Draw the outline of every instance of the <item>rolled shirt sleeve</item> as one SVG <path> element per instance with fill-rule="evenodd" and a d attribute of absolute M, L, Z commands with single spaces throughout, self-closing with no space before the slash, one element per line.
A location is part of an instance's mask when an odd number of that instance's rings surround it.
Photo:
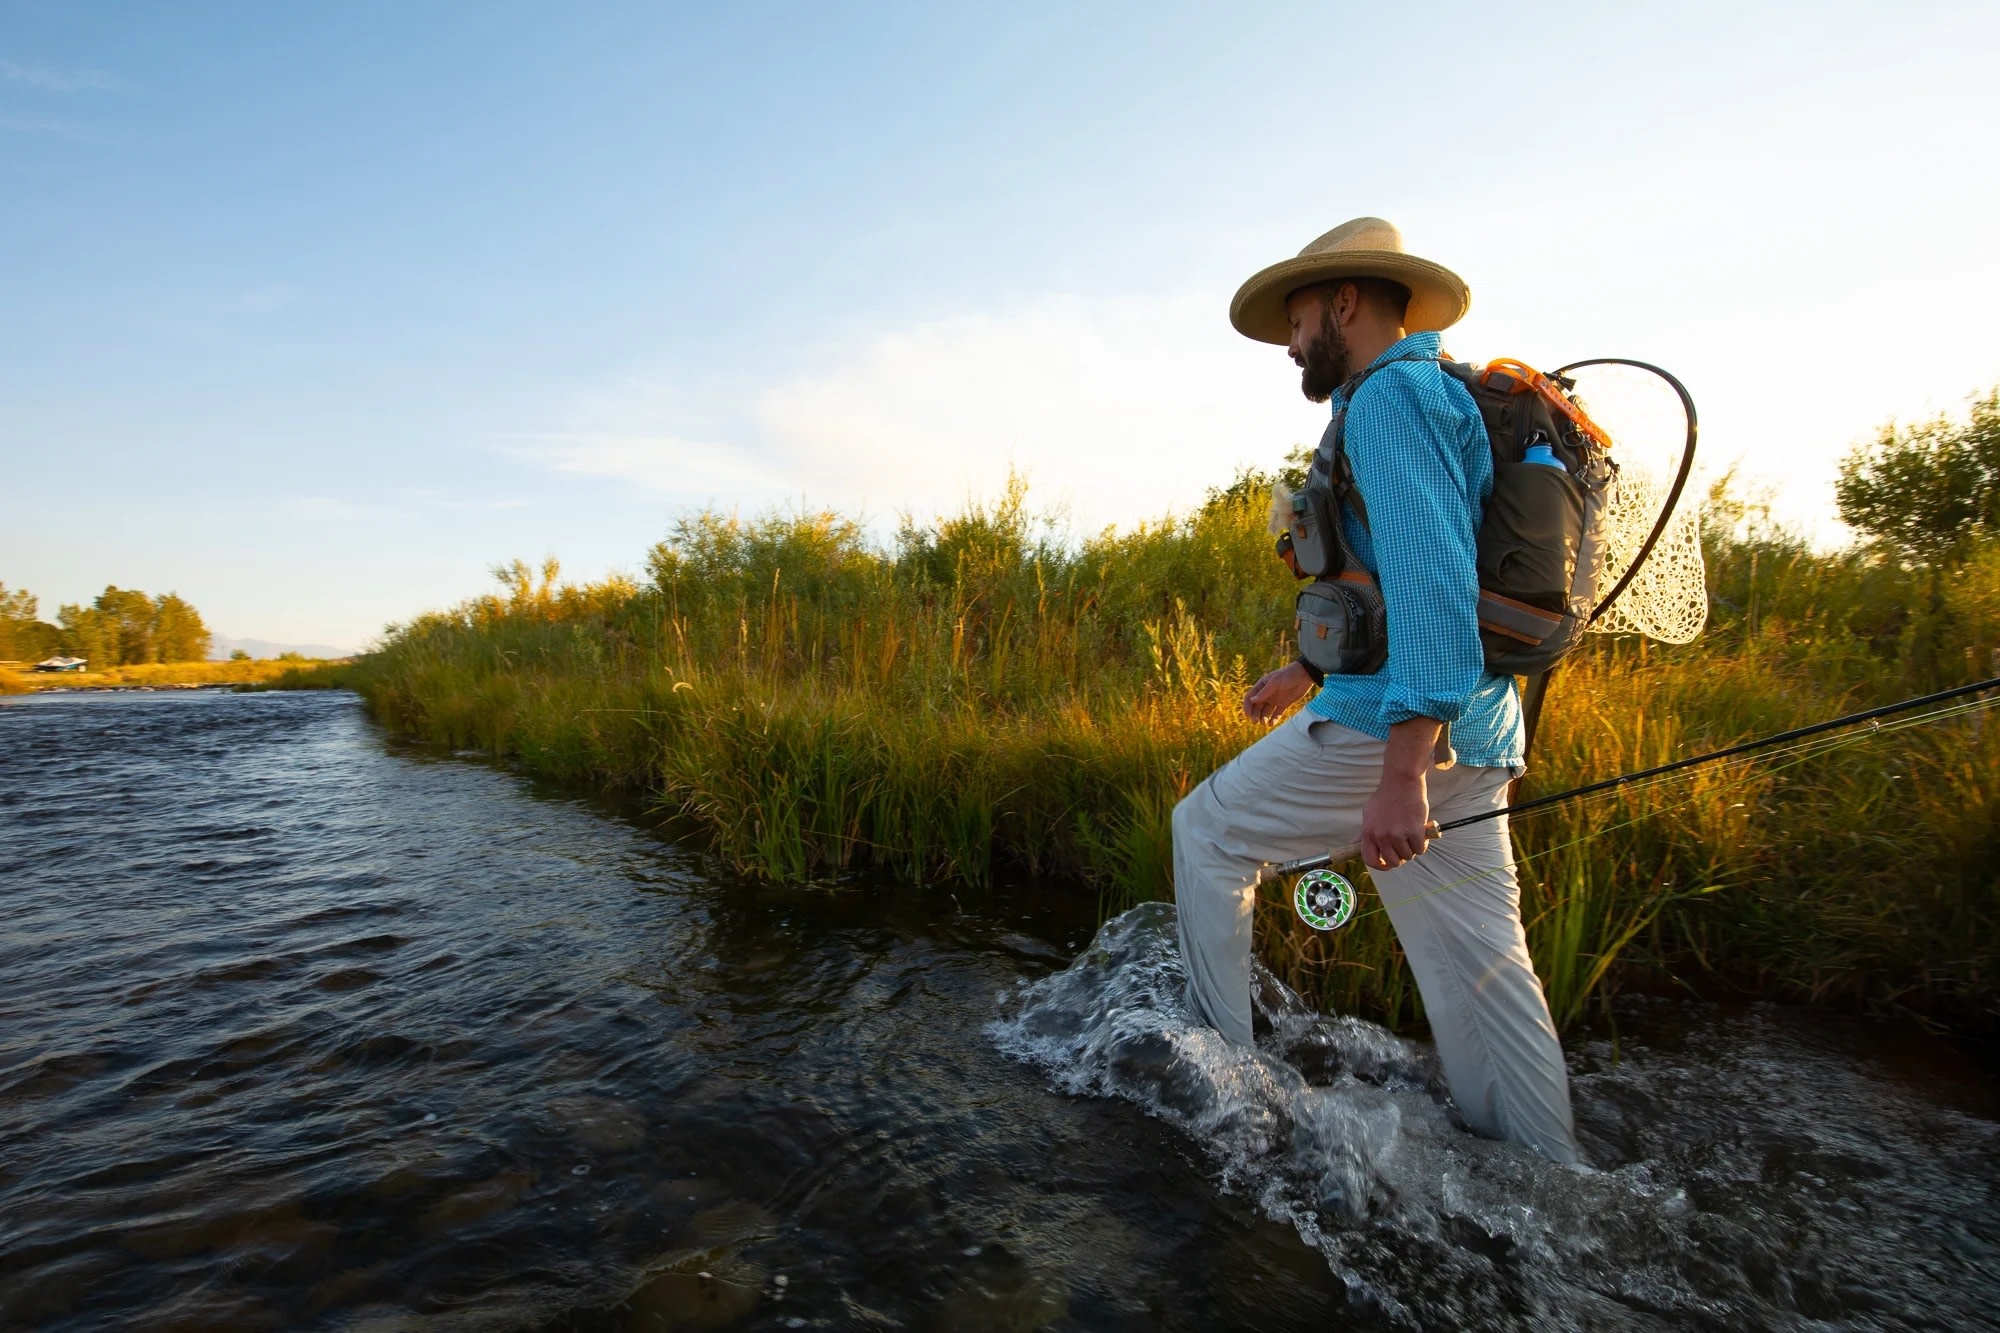
<path fill-rule="evenodd" d="M 1444 409 L 1399 366 L 1386 367 L 1371 378 L 1350 409 L 1345 435 L 1346 448 L 1367 509 L 1377 576 L 1387 605 L 1389 649 L 1377 724 L 1384 728 L 1419 716 L 1455 723 L 1486 676 L 1477 623 L 1478 590 L 1475 521 L 1483 503 L 1464 467 L 1463 418 Z"/>

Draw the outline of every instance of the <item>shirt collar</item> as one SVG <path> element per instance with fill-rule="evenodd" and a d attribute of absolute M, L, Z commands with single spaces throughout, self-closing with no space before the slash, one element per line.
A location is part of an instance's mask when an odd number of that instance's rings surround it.
<path fill-rule="evenodd" d="M 1408 334 L 1381 353 L 1366 369 L 1371 371 L 1397 359 L 1407 357 L 1437 358 L 1441 353 L 1442 334 L 1437 331 L 1422 331 Z M 1346 404 L 1346 394 L 1335 393 L 1332 405 L 1334 411 L 1338 411 Z"/>

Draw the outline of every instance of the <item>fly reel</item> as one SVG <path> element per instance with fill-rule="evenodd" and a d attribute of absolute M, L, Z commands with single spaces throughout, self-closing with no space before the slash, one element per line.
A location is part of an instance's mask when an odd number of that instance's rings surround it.
<path fill-rule="evenodd" d="M 1350 881 L 1330 869 L 1314 869 L 1302 874 L 1295 884 L 1293 898 L 1295 910 L 1302 921 L 1314 930 L 1326 932 L 1334 931 L 1348 924 L 1354 913 L 1357 895 Z"/>

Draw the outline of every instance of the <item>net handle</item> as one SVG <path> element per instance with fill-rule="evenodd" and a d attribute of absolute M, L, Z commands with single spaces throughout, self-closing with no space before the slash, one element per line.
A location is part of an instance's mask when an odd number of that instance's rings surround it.
<path fill-rule="evenodd" d="M 1696 452 L 1698 421 L 1694 402 L 1686 387 L 1671 373 L 1656 365 L 1626 358 L 1607 357 L 1589 359 L 1567 364 L 1549 373 L 1553 376 L 1566 376 L 1569 372 L 1589 366 L 1612 364 L 1633 367 L 1655 374 L 1668 383 L 1678 395 L 1685 410 L 1688 423 L 1684 451 L 1679 469 L 1651 533 L 1639 549 L 1616 585 L 1608 592 L 1591 613 L 1590 624 L 1600 619 L 1633 580 L 1663 534 L 1676 509 L 1691 472 Z"/>

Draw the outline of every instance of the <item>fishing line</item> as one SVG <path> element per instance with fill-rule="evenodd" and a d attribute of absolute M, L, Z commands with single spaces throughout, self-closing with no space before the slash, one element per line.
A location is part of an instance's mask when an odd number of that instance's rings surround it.
<path fill-rule="evenodd" d="M 1304 920 L 1318 930 L 1332 930 L 1346 924 L 1489 878 L 1496 872 L 1486 869 L 1390 903 L 1377 888 L 1378 906 L 1356 913 L 1354 891 L 1346 879 L 1327 869 L 1319 868 L 1307 871 L 1301 883 L 1315 876 L 1326 876 L 1302 896 L 1318 918 L 1331 924 L 1317 924 L 1300 905 L 1301 894 L 1295 888 L 1294 905 Z M 1511 858 L 1515 868 L 1657 817 L 1691 806 L 1703 799 L 1703 793 L 1695 793 L 1674 804 L 1654 810 L 1639 812 L 1615 824 L 1595 828 L 1566 842 Z M 1748 783 L 1754 777 L 1766 777 L 1809 760 L 1816 752 L 1759 773 L 1747 771 L 1723 782 L 1724 789 Z M 1820 750 L 1833 750 L 1874 738 L 1871 733 L 1840 737 Z M 1552 813 L 1552 807 L 1531 813 Z M 1602 792 L 1605 797 L 1623 792 Z M 1456 820 L 1450 827 L 1464 826 Z M 1672 780 L 1664 777 L 1654 783 Z"/>
<path fill-rule="evenodd" d="M 1991 700 L 1967 707 L 1956 708 L 1890 725 L 1822 742 L 1790 762 L 1761 770 L 1749 769 L 1722 784 L 1723 789 L 1745 785 L 1756 779 L 1766 779 L 1824 754 L 1858 745 L 1878 738 L 1881 733 L 1922 724 L 1943 717 L 1995 706 L 2000 700 Z M 1517 867 L 1634 825 L 1694 805 L 1703 799 L 1704 793 L 1695 793 L 1681 801 L 1657 810 L 1639 812 L 1617 823 L 1592 830 L 1566 842 L 1514 859 Z M 1493 873 L 1485 871 L 1393 902 L 1384 902 L 1358 915 L 1369 916 L 1472 883 Z"/>
<path fill-rule="evenodd" d="M 1432 826 L 1430 836 L 1509 815 L 1539 813 L 1577 800 L 1610 795 L 1637 796 L 1690 769 L 1771 749 L 1793 741 L 1773 755 L 1790 762 L 1750 769 L 1724 782 L 1725 788 L 1773 776 L 1823 755 L 1877 738 L 1883 734 L 1980 712 L 2000 703 L 2000 699 L 1970 698 L 2000 688 L 2000 677 L 1813 724 L 1463 818 Z M 1359 853 L 1356 846 L 1260 868 L 1257 885 L 1298 873 L 1291 898 L 1294 909 L 1306 924 L 1319 931 L 1333 931 L 1357 918 L 1354 886 L 1330 867 Z M 1618 823 L 1593 830 L 1567 842 L 1515 859 L 1516 867 L 1697 802 L 1704 794 L 1698 793 L 1662 810 L 1642 811 Z M 1493 873 L 1485 871 L 1392 903 L 1386 901 L 1357 915 L 1368 916 L 1475 882 Z M 1932 704 L 1950 704 L 1909 718 L 1897 716 Z M 1857 728 L 1866 723 L 1866 729 L 1831 735 L 1843 728 Z M 1881 718 L 1898 717 L 1885 725 Z"/>
<path fill-rule="evenodd" d="M 2000 705 L 2000 697 L 1956 704 L 1927 713 L 1886 723 L 1876 722 L 1858 738 L 1866 739 L 1912 727 L 1925 725 L 1979 712 Z M 1667 773 L 1588 794 L 1578 799 L 1585 803 L 1610 798 L 1641 795 L 1657 787 L 1677 782 L 1681 774 Z M 1855 737 L 1837 735 L 1810 739 L 1797 745 L 1772 751 L 1770 757 L 1812 756 L 1846 747 Z M 1553 806 L 1538 810 L 1515 810 L 1530 817 L 1550 812 Z"/>
<path fill-rule="evenodd" d="M 1534 811 L 1594 794 L 1624 788 L 1637 783 L 1864 723 L 2000 688 L 1999 677 L 1812 724 L 1686 758 L 1458 819 L 1437 827 L 1439 833 L 1492 819 Z M 1319 868 L 1353 854 L 1350 850 L 1340 857 L 1324 854 L 1265 867 L 1264 879 Z M 1886 729 L 1877 725 L 1864 735 L 1872 735 Z"/>
<path fill-rule="evenodd" d="M 1876 722 L 1865 731 L 1829 738 L 1780 754 L 1798 754 L 1791 762 L 1760 770 L 1748 769 L 1723 783 L 1724 789 L 1747 784 L 1754 779 L 1767 778 L 1826 754 L 1877 739 L 1882 734 L 1977 712 L 2000 705 L 2000 698 L 1953 706 L 1884 725 Z M 1514 859 L 1517 867 L 1673 811 L 1683 809 L 1704 799 L 1701 792 L 1662 809 L 1640 812 L 1620 822 L 1585 833 L 1569 841 Z M 1485 871 L 1432 888 L 1408 898 L 1382 903 L 1347 920 L 1372 915 L 1475 882 L 1494 873 Z M 1503 810 L 1454 822 L 1447 827 L 1461 827 L 1469 823 L 1497 817 Z M 1307 874 L 1330 874 L 1320 869 Z M 1318 929 L 1333 929 L 1337 926 L 1314 927 Z"/>
<path fill-rule="evenodd" d="M 1301 876 L 1300 886 L 1323 876 L 1313 888 L 1295 888 L 1293 906 L 1307 924 L 1322 932 L 1491 877 L 1493 871 L 1483 871 L 1392 902 L 1383 900 L 1378 906 L 1355 913 L 1356 893 L 1349 881 L 1329 869 L 1314 869 Z M 1725 790 L 1796 767 L 1815 757 L 1879 738 L 1881 734 L 2000 706 L 2000 698 L 1955 706 L 1886 725 L 1874 724 L 1867 730 L 1806 745 L 1792 762 L 1761 770 L 1747 770 L 1723 784 Z M 1513 859 L 1515 868 L 1642 822 L 1694 804 L 1704 798 L 1700 792 L 1664 809 L 1638 813 L 1615 824 L 1599 828 L 1557 845 Z M 1451 828 L 1499 815 L 1504 810 L 1466 821 L 1455 821 Z"/>

